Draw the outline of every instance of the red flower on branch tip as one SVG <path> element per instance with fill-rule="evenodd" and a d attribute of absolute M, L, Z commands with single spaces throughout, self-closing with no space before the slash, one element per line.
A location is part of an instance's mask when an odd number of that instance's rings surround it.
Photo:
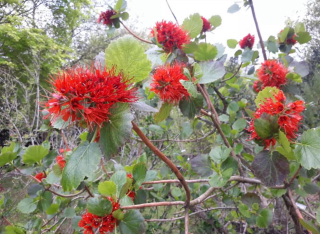
<path fill-rule="evenodd" d="M 187 98 L 191 95 L 188 92 L 180 82 L 180 80 L 189 80 L 183 73 L 183 66 L 177 63 L 173 65 L 165 65 L 157 68 L 153 76 L 150 90 L 154 92 L 159 95 L 161 100 L 173 104 L 178 104 L 181 99 Z"/>
<path fill-rule="evenodd" d="M 97 233 L 98 228 L 100 234 L 105 234 L 113 232 L 114 229 L 117 225 L 118 220 L 117 219 L 113 217 L 112 213 L 103 217 L 92 214 L 87 211 L 82 217 L 78 224 L 80 228 L 81 227 L 84 228 L 84 234 L 93 234 Z M 112 212 L 119 209 L 120 205 L 111 198 L 107 197 L 111 202 L 113 206 L 113 208 Z"/>
<path fill-rule="evenodd" d="M 249 140 L 254 140 L 263 141 L 265 148 L 269 148 L 271 144 L 273 147 L 276 143 L 276 139 L 273 137 L 264 140 L 259 137 L 255 129 L 254 124 L 254 120 L 260 118 L 264 115 L 274 116 L 277 118 L 277 122 L 279 126 L 279 129 L 285 133 L 288 140 L 292 141 L 297 137 L 297 133 L 300 121 L 303 119 L 300 114 L 305 108 L 304 102 L 300 100 L 293 102 L 294 103 L 285 104 L 286 98 L 283 92 L 279 91 L 274 97 L 275 101 L 271 98 L 267 98 L 264 103 L 260 105 L 260 106 L 256 111 L 254 117 L 250 123 L 248 130 L 251 136 Z"/>
<path fill-rule="evenodd" d="M 151 33 L 152 37 L 155 37 L 155 31 L 156 31 L 158 43 L 162 45 L 165 52 L 168 53 L 172 52 L 176 49 L 182 49 L 182 45 L 190 43 L 190 38 L 187 33 L 187 32 L 182 29 L 178 25 L 171 22 L 161 21 L 163 22 L 158 22 L 156 23 L 156 27 L 151 30 Z"/>
<path fill-rule="evenodd" d="M 287 37 L 284 42 L 281 42 L 286 44 L 289 45 L 295 45 L 297 41 L 298 40 L 293 39 L 296 37 L 296 34 L 294 34 L 289 38 Z M 282 29 L 279 34 L 279 36 L 283 31 Z M 279 43 L 281 43 L 280 39 L 280 35 L 279 37 Z"/>
<path fill-rule="evenodd" d="M 114 23 L 116 19 L 111 19 L 111 17 L 117 14 L 116 11 L 112 10 L 111 11 L 110 9 L 105 12 L 101 12 L 101 13 L 98 19 L 98 23 L 101 23 L 102 21 L 102 24 L 106 25 L 111 27 Z"/>
<path fill-rule="evenodd" d="M 121 73 L 117 73 L 115 68 L 100 70 L 94 66 L 90 68 L 79 67 L 70 69 L 63 71 L 52 77 L 50 82 L 54 89 L 50 100 L 44 104 L 49 113 L 45 118 L 51 118 L 51 122 L 55 122 L 58 118 L 62 118 L 65 121 L 77 121 L 84 120 L 89 128 L 95 126 L 101 127 L 103 123 L 109 121 L 109 110 L 115 103 L 129 103 L 137 101 L 138 99 L 136 92 L 137 88 L 131 88 L 130 80 Z"/>
<path fill-rule="evenodd" d="M 248 34 L 248 35 L 243 38 L 243 39 L 239 41 L 239 44 L 242 49 L 245 49 L 247 46 L 249 49 L 253 49 L 252 48 L 254 44 L 255 39 L 254 35 Z"/>
<path fill-rule="evenodd" d="M 40 182 L 45 178 L 47 177 L 45 173 L 41 172 L 37 174 L 36 173 L 35 178 Z"/>
<path fill-rule="evenodd" d="M 287 83 L 286 77 L 288 70 L 280 63 L 275 60 L 266 60 L 266 61 L 262 63 L 260 68 L 257 71 L 257 75 L 262 84 L 261 90 L 267 86 L 281 88 L 279 87 Z"/>
<path fill-rule="evenodd" d="M 209 31 L 212 27 L 212 26 L 209 21 L 205 18 L 201 16 L 202 22 L 203 20 L 203 24 L 202 31 L 200 32 L 205 32 Z"/>

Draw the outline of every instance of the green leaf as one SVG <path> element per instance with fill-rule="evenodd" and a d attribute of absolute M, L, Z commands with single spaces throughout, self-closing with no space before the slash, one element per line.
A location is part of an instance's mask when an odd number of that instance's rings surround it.
<path fill-rule="evenodd" d="M 251 217 L 251 214 L 247 205 L 245 204 L 240 204 L 238 207 L 240 212 L 244 217 L 249 218 Z"/>
<path fill-rule="evenodd" d="M 51 204 L 49 208 L 47 210 L 46 208 L 46 213 L 49 215 L 55 214 L 58 210 L 59 208 L 59 204 Z"/>
<path fill-rule="evenodd" d="M 173 187 L 175 188 L 172 188 L 171 193 L 173 197 L 180 197 L 182 194 L 181 189 L 177 187 Z"/>
<path fill-rule="evenodd" d="M 147 170 L 146 165 L 145 163 L 137 163 L 133 168 L 132 173 L 134 181 L 135 189 L 139 189 L 139 188 L 144 181 L 145 181 L 146 175 Z"/>
<path fill-rule="evenodd" d="M 300 222 L 303 227 L 310 231 L 311 231 L 312 234 L 320 234 L 320 233 L 317 227 L 316 227 L 309 221 L 301 219 L 299 219 Z"/>
<path fill-rule="evenodd" d="M 69 160 L 66 165 L 63 171 L 61 183 L 64 190 L 66 191 L 70 191 L 74 188 L 78 187 L 81 181 L 86 177 L 92 177 L 96 168 L 98 165 L 102 156 L 101 151 L 97 143 L 90 143 L 86 141 L 81 143 L 71 155 Z"/>
<path fill-rule="evenodd" d="M 310 41 L 311 39 L 311 37 L 309 33 L 307 32 L 300 32 L 296 33 L 297 36 L 295 37 L 295 41 L 296 39 L 300 44 L 304 44 Z"/>
<path fill-rule="evenodd" d="M 186 53 L 186 54 L 190 54 L 197 50 L 198 46 L 195 42 L 189 42 L 191 43 L 182 45 L 182 51 Z"/>
<path fill-rule="evenodd" d="M 1 154 L 3 154 L 9 152 L 14 152 L 14 151 L 16 144 L 13 142 L 11 142 L 10 146 L 3 147 L 1 150 Z"/>
<path fill-rule="evenodd" d="M 320 206 L 319 206 L 316 212 L 316 220 L 318 223 L 319 225 L 320 223 Z"/>
<path fill-rule="evenodd" d="M 156 172 L 158 171 L 152 170 L 148 170 L 146 174 L 145 182 L 146 181 L 152 181 L 156 178 L 158 173 Z"/>
<path fill-rule="evenodd" d="M 199 64 L 202 70 L 203 74 L 203 76 L 202 77 L 198 83 L 203 84 L 211 83 L 223 77 L 226 72 L 225 69 L 223 61 L 209 61 L 205 62 L 200 62 Z"/>
<path fill-rule="evenodd" d="M 108 122 L 103 124 L 103 126 L 100 131 L 100 137 L 99 144 L 103 152 L 107 159 L 109 159 L 117 153 L 119 148 L 129 139 L 132 127 L 131 121 L 132 121 L 134 117 L 130 112 L 129 105 L 124 103 L 119 103 L 110 109 L 110 118 Z"/>
<path fill-rule="evenodd" d="M 296 73 L 287 73 L 286 78 L 286 79 L 290 79 L 296 82 L 301 83 L 302 83 L 302 80 L 300 75 Z"/>
<path fill-rule="evenodd" d="M 309 194 L 316 194 L 320 191 L 320 187 L 315 183 L 307 183 L 307 184 L 303 186 L 303 188 L 305 191 L 306 192 Z"/>
<path fill-rule="evenodd" d="M 237 46 L 238 42 L 237 40 L 233 39 L 228 39 L 227 42 L 228 47 L 233 49 Z"/>
<path fill-rule="evenodd" d="M 259 92 L 255 100 L 255 105 L 256 103 L 257 108 L 259 108 L 261 104 L 265 102 L 267 98 L 273 98 L 271 99 L 275 102 L 276 101 L 274 97 L 274 95 L 278 94 L 278 93 L 280 90 L 275 87 L 266 87 L 261 91 Z"/>
<path fill-rule="evenodd" d="M 197 90 L 194 84 L 192 84 L 194 83 L 190 81 L 180 80 L 180 82 L 192 97 L 196 98 L 198 94 Z"/>
<path fill-rule="evenodd" d="M 237 120 L 233 123 L 232 128 L 235 129 L 240 132 L 241 131 L 246 127 L 247 123 L 248 122 L 244 119 L 239 119 Z"/>
<path fill-rule="evenodd" d="M 190 38 L 194 38 L 198 36 L 202 30 L 203 24 L 203 22 L 200 15 L 198 13 L 194 13 L 196 14 L 191 15 L 183 21 L 182 28 L 187 31 L 190 37 Z"/>
<path fill-rule="evenodd" d="M 281 131 L 279 131 L 279 139 L 278 141 L 281 146 L 277 147 L 276 150 L 283 155 L 289 160 L 295 160 L 295 157 L 292 148 L 290 147 L 290 143 L 285 134 Z"/>
<path fill-rule="evenodd" d="M 256 221 L 258 227 L 262 228 L 266 228 L 270 225 L 272 221 L 273 213 L 271 210 L 267 209 L 263 209 L 259 214 Z"/>
<path fill-rule="evenodd" d="M 217 47 L 212 45 L 213 44 L 205 43 L 201 43 L 199 44 L 197 49 L 194 53 L 194 58 L 199 61 L 206 61 L 214 59 L 217 56 L 218 52 Z"/>
<path fill-rule="evenodd" d="M 219 164 L 226 160 L 229 156 L 231 151 L 231 149 L 225 146 L 216 146 L 218 147 L 214 147 L 210 152 L 209 155 L 213 161 Z"/>
<path fill-rule="evenodd" d="M 112 211 L 112 216 L 118 220 L 122 220 L 124 217 L 124 213 L 119 209 L 117 210 L 113 212 Z"/>
<path fill-rule="evenodd" d="M 284 42 L 287 38 L 289 32 L 291 28 L 292 27 L 285 27 L 281 33 L 280 34 L 280 42 Z"/>
<path fill-rule="evenodd" d="M 17 152 L 4 152 L 6 153 L 2 153 L 0 156 L 0 167 L 4 166 L 5 164 L 10 162 L 14 160 L 17 156 Z"/>
<path fill-rule="evenodd" d="M 269 115 L 270 118 L 271 118 L 271 122 L 270 119 L 260 118 L 254 120 L 254 128 L 258 136 L 262 139 L 269 139 L 273 137 L 274 133 L 278 131 L 277 126 L 278 128 L 278 126 L 277 122 L 273 120 L 274 118 L 274 117 Z"/>
<path fill-rule="evenodd" d="M 103 217 L 103 216 L 111 214 L 113 207 L 111 202 L 107 199 L 100 198 L 96 197 L 92 197 L 88 199 L 87 208 L 88 212 L 96 215 L 99 216 Z"/>
<path fill-rule="evenodd" d="M 156 123 L 160 122 L 166 119 L 170 114 L 171 110 L 173 106 L 173 104 L 167 102 L 163 102 L 161 107 L 159 111 L 159 112 L 154 115 L 154 119 Z"/>
<path fill-rule="evenodd" d="M 302 77 L 304 77 L 308 75 L 309 73 L 309 66 L 307 62 L 306 61 L 302 61 L 298 62 L 296 61 L 294 61 L 290 63 L 290 66 L 293 66 L 296 73 Z M 298 78 L 295 79 L 299 80 Z M 297 82 L 299 82 L 298 80 Z"/>
<path fill-rule="evenodd" d="M 257 194 L 250 192 L 249 192 L 245 194 L 241 197 L 241 201 L 244 205 L 245 203 L 248 207 L 252 207 L 253 204 L 259 204 L 261 203 L 261 199 L 260 198 Z"/>
<path fill-rule="evenodd" d="M 22 158 L 23 162 L 27 164 L 33 164 L 37 162 L 40 162 L 49 152 L 49 150 L 44 147 L 40 145 L 35 145 L 33 146 L 29 146 L 25 152 Z"/>
<path fill-rule="evenodd" d="M 270 189 L 270 193 L 271 192 L 273 196 L 278 197 L 280 197 L 286 193 L 288 191 L 285 189 Z"/>
<path fill-rule="evenodd" d="M 301 137 L 301 143 L 298 144 L 295 150 L 295 154 L 298 162 L 305 168 L 309 170 L 312 168 L 319 169 L 320 167 L 320 153 L 319 155 L 320 147 L 320 128 L 316 128 L 318 129 L 310 129 L 304 132 L 303 133 Z"/>
<path fill-rule="evenodd" d="M 203 96 L 200 94 L 198 94 L 196 98 L 190 97 L 192 98 L 187 99 L 183 99 L 183 100 L 179 102 L 179 107 L 183 115 L 191 119 L 193 119 L 194 118 L 196 113 L 198 113 L 200 109 L 203 105 Z"/>
<path fill-rule="evenodd" d="M 120 17 L 123 18 L 121 19 L 125 21 L 129 19 L 129 13 L 128 12 L 124 12 L 120 14 Z"/>
<path fill-rule="evenodd" d="M 275 151 L 271 154 L 268 150 L 264 150 L 255 156 L 255 157 L 252 164 L 252 167 L 254 171 L 254 175 L 258 178 L 265 184 L 268 186 L 273 186 L 282 185 L 285 179 L 286 179 L 290 172 L 288 160 L 283 156 L 277 152 Z"/>
<path fill-rule="evenodd" d="M 241 59 L 242 63 L 244 63 L 252 61 L 254 53 L 254 51 L 246 47 L 243 52 L 242 55 Z"/>
<path fill-rule="evenodd" d="M 37 206 L 33 201 L 33 199 L 31 198 L 26 198 L 22 200 L 18 203 L 17 207 L 20 212 L 27 214 L 31 213 L 36 210 Z"/>
<path fill-rule="evenodd" d="M 127 173 L 125 171 L 121 170 L 122 171 L 117 171 L 112 175 L 111 180 L 112 181 L 115 183 L 117 192 L 117 198 L 120 193 L 122 188 L 126 183 L 127 181 Z"/>
<path fill-rule="evenodd" d="M 199 155 L 190 160 L 192 170 L 196 173 L 201 176 L 206 177 L 210 176 L 212 173 L 212 169 L 210 160 L 208 155 Z"/>
<path fill-rule="evenodd" d="M 233 170 L 234 169 L 230 168 L 224 171 L 220 174 L 216 173 L 218 172 L 213 171 L 213 173 L 209 178 L 209 182 L 210 186 L 214 187 L 218 187 L 218 188 L 222 187 L 227 183 L 231 176 L 233 172 Z"/>
<path fill-rule="evenodd" d="M 194 63 L 193 66 L 193 75 L 198 81 L 201 77 L 202 79 L 203 74 L 202 70 L 199 64 L 198 63 Z"/>
<path fill-rule="evenodd" d="M 228 9 L 227 12 L 230 13 L 234 13 L 240 10 L 240 9 L 239 5 L 235 3 L 236 4 L 231 5 Z"/>
<path fill-rule="evenodd" d="M 6 232 L 5 230 L 4 234 L 24 234 L 26 233 L 24 229 L 19 227 L 10 226 L 6 226 L 5 228 Z"/>
<path fill-rule="evenodd" d="M 134 78 L 129 82 L 138 82 L 143 80 L 148 76 L 151 71 L 151 61 L 149 61 L 145 53 L 143 48 L 138 41 L 131 36 L 125 36 L 121 38 L 110 43 L 108 47 L 105 52 L 105 57 L 106 66 L 110 69 L 113 65 L 117 65 L 117 72 L 122 71 L 127 77 L 129 79 Z"/>
<path fill-rule="evenodd" d="M 145 232 L 146 231 L 146 227 L 143 216 L 141 214 L 138 210 L 130 210 L 126 212 L 123 219 L 120 223 L 119 225 L 120 231 L 121 234 L 140 234 Z"/>
<path fill-rule="evenodd" d="M 117 189 L 116 184 L 112 181 L 103 181 L 105 182 L 100 182 L 98 186 L 98 190 L 101 195 L 115 197 L 117 192 Z"/>
<path fill-rule="evenodd" d="M 183 122 L 182 125 L 182 133 L 181 131 L 180 139 L 185 139 L 190 137 L 193 132 L 193 127 L 190 122 L 191 121 L 185 121 L 187 122 Z"/>
<path fill-rule="evenodd" d="M 220 16 L 219 15 L 215 15 L 213 16 L 208 20 L 212 26 L 216 27 L 215 28 L 221 25 L 222 20 Z"/>
<path fill-rule="evenodd" d="M 268 50 L 273 53 L 277 53 L 278 51 L 278 46 L 277 41 L 274 36 L 270 36 L 267 41 L 266 44 Z"/>
<path fill-rule="evenodd" d="M 124 11 L 126 8 L 127 4 L 125 0 L 118 0 L 114 8 L 115 11 L 118 12 Z"/>
<path fill-rule="evenodd" d="M 48 184 L 55 184 L 60 182 L 61 177 L 56 176 L 56 175 L 52 170 L 45 179 Z"/>
<path fill-rule="evenodd" d="M 76 215 L 75 212 L 74 208 L 70 207 L 68 207 L 64 210 L 63 215 L 64 217 L 68 218 L 72 218 Z"/>

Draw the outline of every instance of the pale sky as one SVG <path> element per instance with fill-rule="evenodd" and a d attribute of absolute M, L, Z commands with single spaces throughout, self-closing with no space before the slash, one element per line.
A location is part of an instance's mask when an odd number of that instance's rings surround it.
<path fill-rule="evenodd" d="M 233 39 L 240 40 L 249 33 L 254 34 L 256 38 L 255 47 L 257 46 L 258 38 L 252 17 L 251 10 L 242 7 L 242 1 L 226 0 L 168 0 L 170 5 L 178 20 L 181 26 L 183 20 L 191 14 L 197 13 L 209 19 L 212 15 L 220 15 L 222 19 L 222 25 L 211 33 L 207 34 L 207 42 L 213 43 L 221 43 L 226 47 L 226 43 L 227 39 Z M 285 22 L 289 17 L 293 20 L 303 19 L 306 11 L 307 0 L 254 0 L 254 4 L 258 21 L 262 35 L 264 41 L 271 35 L 277 36 L 278 32 L 285 27 Z M 175 21 L 166 3 L 166 0 L 128 0 L 128 10 L 131 18 L 138 19 L 139 24 L 138 29 L 145 30 L 149 33 L 149 29 L 155 26 L 155 22 L 164 20 L 176 22 Z M 241 6 L 241 10 L 233 14 L 227 13 L 227 9 L 236 2 Z M 228 48 L 227 50 L 228 54 L 231 52 Z M 238 46 L 233 52 L 239 49 Z"/>

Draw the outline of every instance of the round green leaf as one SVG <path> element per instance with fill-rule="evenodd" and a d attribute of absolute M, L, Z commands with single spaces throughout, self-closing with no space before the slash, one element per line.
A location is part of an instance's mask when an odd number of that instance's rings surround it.
<path fill-rule="evenodd" d="M 113 207 L 111 202 L 107 199 L 104 199 L 96 197 L 91 197 L 88 201 L 87 205 L 87 209 L 89 213 L 95 214 L 95 215 L 103 217 L 103 216 L 111 214 L 112 210 Z"/>
<path fill-rule="evenodd" d="M 182 28 L 187 31 L 190 37 L 190 38 L 194 38 L 198 36 L 202 30 L 203 24 L 203 22 L 200 15 L 198 13 L 194 13 L 196 14 L 191 15 L 183 21 Z"/>
<path fill-rule="evenodd" d="M 29 146 L 25 152 L 25 153 L 22 158 L 24 163 L 29 164 L 33 164 L 37 162 L 40 162 L 49 152 L 50 151 L 46 148 L 40 145 L 36 145 L 32 146 Z"/>
<path fill-rule="evenodd" d="M 221 25 L 222 20 L 220 16 L 219 15 L 216 15 L 212 16 L 209 20 L 210 24 L 216 28 L 217 27 Z"/>
<path fill-rule="evenodd" d="M 134 184 L 136 189 L 140 189 L 139 188 L 144 181 L 146 177 L 147 168 L 145 163 L 139 163 L 135 165 L 132 171 L 133 178 L 134 180 Z"/>
<path fill-rule="evenodd" d="M 37 206 L 33 201 L 33 199 L 31 198 L 26 198 L 22 200 L 18 203 L 17 207 L 20 212 L 27 214 L 31 213 L 36 210 Z"/>
<path fill-rule="evenodd" d="M 239 5 L 235 3 L 236 4 L 231 5 L 228 9 L 227 12 L 230 13 L 234 13 L 240 10 L 240 9 Z"/>
<path fill-rule="evenodd" d="M 226 72 L 225 70 L 224 63 L 221 61 L 209 61 L 205 62 L 200 62 L 199 64 L 203 73 L 202 77 L 201 78 L 198 83 L 203 84 L 211 83 L 223 77 Z"/>
<path fill-rule="evenodd" d="M 117 188 L 115 183 L 113 182 L 115 181 L 103 181 L 105 182 L 100 182 L 98 186 L 98 190 L 101 195 L 108 196 L 112 196 L 112 197 L 116 195 L 117 191 Z"/>
<path fill-rule="evenodd" d="M 6 153 L 2 153 L 0 156 L 0 167 L 4 166 L 6 163 L 10 162 L 16 158 L 17 156 L 17 152 L 4 152 Z"/>
<path fill-rule="evenodd" d="M 259 92 L 255 100 L 255 103 L 258 109 L 260 105 L 265 102 L 267 98 L 272 98 L 274 102 L 275 100 L 274 95 L 278 94 L 278 93 L 280 90 L 278 88 L 274 87 L 266 87 L 261 91 Z"/>
<path fill-rule="evenodd" d="M 123 219 L 120 223 L 119 225 L 120 231 L 121 234 L 140 234 L 145 232 L 146 228 L 143 216 L 141 214 L 138 210 L 130 210 L 126 212 Z"/>
<path fill-rule="evenodd" d="M 196 60 L 201 61 L 206 61 L 214 59 L 217 56 L 218 52 L 217 47 L 212 45 L 209 43 L 200 43 L 198 46 L 197 50 L 194 52 L 194 56 Z"/>
<path fill-rule="evenodd" d="M 129 79 L 134 78 L 129 82 L 138 82 L 143 80 L 148 76 L 151 71 L 151 63 L 148 59 L 144 51 L 144 48 L 140 45 L 138 41 L 131 36 L 125 36 L 113 42 L 108 46 L 105 52 L 105 58 L 106 66 L 110 69 L 113 65 L 117 65 L 117 72 L 122 71 L 126 75 L 127 75 Z"/>
<path fill-rule="evenodd" d="M 247 125 L 247 121 L 244 119 L 239 119 L 237 120 L 233 123 L 232 128 L 238 130 L 238 131 L 242 131 L 246 126 Z"/>
<path fill-rule="evenodd" d="M 64 217 L 68 218 L 72 218 L 76 215 L 75 212 L 74 208 L 70 207 L 68 207 L 64 210 L 63 215 Z"/>
<path fill-rule="evenodd" d="M 160 122 L 166 119 L 170 114 L 171 110 L 173 106 L 173 104 L 167 102 L 163 102 L 159 111 L 159 112 L 154 115 L 154 119 L 156 123 Z"/>
<path fill-rule="evenodd" d="M 237 46 L 238 42 L 237 40 L 233 39 L 228 39 L 227 42 L 228 47 L 233 49 Z"/>
<path fill-rule="evenodd" d="M 259 214 L 256 221 L 258 227 L 262 228 L 266 228 L 270 225 L 272 221 L 273 213 L 271 210 L 267 209 L 263 209 Z"/>

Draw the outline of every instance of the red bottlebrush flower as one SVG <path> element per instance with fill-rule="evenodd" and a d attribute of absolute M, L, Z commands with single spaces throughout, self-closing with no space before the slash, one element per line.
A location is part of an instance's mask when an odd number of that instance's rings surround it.
<path fill-rule="evenodd" d="M 59 149 L 60 154 L 61 153 L 64 153 L 65 151 L 65 149 L 61 148 L 63 149 Z"/>
<path fill-rule="evenodd" d="M 262 89 L 262 82 L 260 80 L 256 80 L 253 85 L 253 88 L 257 93 L 261 91 Z"/>
<path fill-rule="evenodd" d="M 94 66 L 90 68 L 84 68 L 80 67 L 67 70 L 60 73 L 52 78 L 50 82 L 54 88 L 54 92 L 51 99 L 45 104 L 50 114 L 45 117 L 47 118 L 51 117 L 52 122 L 56 121 L 57 118 L 61 117 L 66 121 L 70 119 L 73 121 L 82 119 L 86 121 L 87 125 L 91 128 L 94 124 L 100 127 L 105 122 L 109 121 L 109 110 L 115 103 L 128 103 L 137 101 L 136 88 L 131 88 L 128 80 L 122 73 L 116 74 L 115 66 L 109 70 L 100 70 Z"/>
<path fill-rule="evenodd" d="M 201 33 L 202 32 L 206 32 L 210 30 L 212 26 L 211 25 L 209 21 L 205 18 L 201 16 L 202 22 L 203 20 L 203 25 Z"/>
<path fill-rule="evenodd" d="M 153 76 L 153 80 L 152 81 L 150 90 L 154 92 L 159 95 L 161 100 L 174 104 L 177 104 L 181 100 L 190 96 L 188 92 L 180 82 L 180 80 L 189 80 L 183 73 L 183 65 L 176 64 L 172 65 L 167 65 L 157 68 Z"/>
<path fill-rule="evenodd" d="M 42 172 L 37 174 L 36 173 L 35 178 L 39 180 L 39 182 L 43 181 L 41 180 L 47 177 L 45 173 Z"/>
<path fill-rule="evenodd" d="M 277 121 L 280 130 L 284 132 L 289 140 L 291 141 L 296 138 L 296 133 L 298 130 L 299 123 L 302 119 L 301 112 L 305 109 L 304 102 L 300 100 L 289 104 L 285 105 L 286 98 L 281 90 L 280 92 L 274 95 L 275 101 L 271 98 L 267 98 L 264 103 L 260 105 L 256 112 L 254 117 L 250 123 L 248 130 L 251 135 L 250 140 L 256 139 L 257 140 L 262 140 L 258 135 L 255 130 L 254 125 L 254 120 L 260 118 L 264 114 L 266 114 L 277 117 Z M 276 144 L 276 140 L 273 136 L 272 138 L 263 140 L 266 148 L 270 147 L 270 145 L 274 146 Z"/>
<path fill-rule="evenodd" d="M 102 24 L 106 25 L 111 27 L 114 23 L 114 21 L 117 19 L 111 19 L 112 16 L 117 14 L 116 11 L 112 10 L 108 10 L 105 12 L 101 12 L 101 13 L 98 19 L 98 23 L 101 23 L 102 21 Z"/>
<path fill-rule="evenodd" d="M 172 22 L 169 22 L 164 21 L 160 22 L 157 22 L 155 27 L 157 35 L 157 41 L 165 48 L 163 48 L 166 53 L 173 52 L 176 48 L 182 49 L 182 45 L 190 43 L 190 38 L 187 33 L 186 31 L 185 31 L 177 25 Z M 152 37 L 155 37 L 155 30 L 153 29 L 152 28 L 151 33 Z"/>
<path fill-rule="evenodd" d="M 127 172 L 127 177 L 131 179 L 133 179 L 132 174 L 128 173 Z"/>
<path fill-rule="evenodd" d="M 66 161 L 62 155 L 58 155 L 56 158 L 56 160 L 61 169 L 62 171 L 65 166 L 66 162 Z"/>
<path fill-rule="evenodd" d="M 243 38 L 243 39 L 239 41 L 239 44 L 242 49 L 245 49 L 247 46 L 249 49 L 253 49 L 251 48 L 253 47 L 255 38 L 254 35 L 248 34 L 248 35 Z"/>
<path fill-rule="evenodd" d="M 82 217 L 78 224 L 80 228 L 81 227 L 84 228 L 84 234 L 95 234 L 98 228 L 100 234 L 105 234 L 113 232 L 114 229 L 117 225 L 117 219 L 115 219 L 112 215 L 112 213 L 103 217 L 92 214 L 88 212 L 86 212 Z M 113 208 L 112 212 L 119 209 L 120 206 L 119 203 L 115 202 L 114 201 L 111 197 L 107 197 L 111 202 L 113 206 Z"/>
<path fill-rule="evenodd" d="M 286 76 L 288 72 L 288 70 L 280 63 L 279 63 L 275 60 L 268 60 L 263 63 L 262 63 L 260 68 L 257 71 L 257 75 L 260 80 L 262 83 L 262 89 L 268 86 L 272 87 L 276 87 L 278 88 L 286 83 Z"/>
<path fill-rule="evenodd" d="M 130 197 L 133 202 L 135 197 L 135 192 L 133 191 L 127 190 L 129 191 L 125 194 Z"/>

